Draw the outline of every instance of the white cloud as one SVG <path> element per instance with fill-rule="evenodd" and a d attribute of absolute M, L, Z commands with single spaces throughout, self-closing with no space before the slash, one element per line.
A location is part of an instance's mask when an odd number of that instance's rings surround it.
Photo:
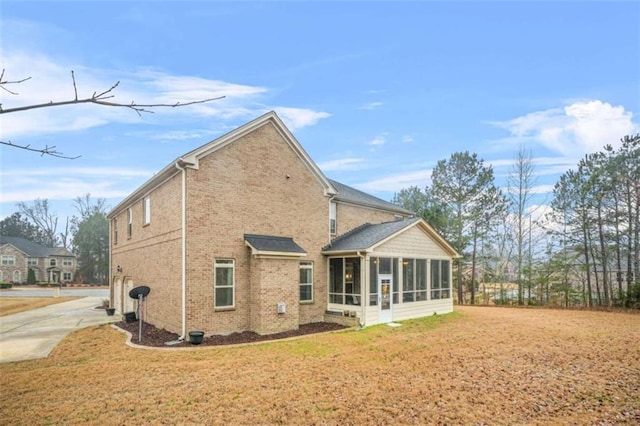
<path fill-rule="evenodd" d="M 355 187 L 364 191 L 370 191 L 374 192 L 387 191 L 397 192 L 405 188 L 412 186 L 417 186 L 422 189 L 430 183 L 431 169 L 427 169 L 423 170 L 420 170 L 387 176 L 354 185 Z"/>
<path fill-rule="evenodd" d="M 70 70 L 74 70 L 79 99 L 91 97 L 94 92 L 107 90 L 119 81 L 119 86 L 112 91 L 114 97 L 108 101 L 125 104 L 168 104 L 183 103 L 224 96 L 224 98 L 210 102 L 177 108 L 155 108 L 156 114 L 140 116 L 130 109 L 90 105 L 53 107 L 3 114 L 0 124 L 0 135 L 2 139 L 16 141 L 22 137 L 84 130 L 112 123 L 133 123 L 148 122 L 170 111 L 172 121 L 187 118 L 191 120 L 201 117 L 213 117 L 223 120 L 253 118 L 274 108 L 292 130 L 313 125 L 323 118 L 329 117 L 330 113 L 286 106 L 268 107 L 260 100 L 270 92 L 268 88 L 193 76 L 173 75 L 158 71 L 146 69 L 127 71 L 90 68 L 74 63 L 63 63 L 39 53 L 5 49 L 0 54 L 0 61 L 6 70 L 5 79 L 14 80 L 30 77 L 27 81 L 10 88 L 20 94 L 14 95 L 0 90 L 0 101 L 5 109 L 54 101 L 66 101 L 74 98 L 74 88 Z"/>
<path fill-rule="evenodd" d="M 384 145 L 386 142 L 386 134 L 382 134 L 375 137 L 375 138 L 368 142 L 368 144 L 373 146 L 375 147 Z"/>
<path fill-rule="evenodd" d="M 291 131 L 316 124 L 321 119 L 330 117 L 331 113 L 314 111 L 313 110 L 300 108 L 280 107 L 275 107 L 274 111 L 281 117 L 285 124 Z"/>
<path fill-rule="evenodd" d="M 111 167 L 69 167 L 64 169 L 64 174 L 60 169 L 48 168 L 40 168 L 16 170 L 3 168 L 0 172 L 1 181 L 7 182 L 11 178 L 11 185 L 4 187 L 0 195 L 0 203 L 30 201 L 39 198 L 58 200 L 71 200 L 83 194 L 91 193 L 92 197 L 105 198 L 123 197 L 127 195 L 138 185 L 153 175 L 153 171 L 135 168 Z"/>
<path fill-rule="evenodd" d="M 319 163 L 318 164 L 319 168 L 324 172 L 337 171 L 356 170 L 360 168 L 364 161 L 364 159 L 360 158 L 343 158 L 341 159 L 331 160 Z"/>
<path fill-rule="evenodd" d="M 372 102 L 364 105 L 359 108 L 359 109 L 368 110 L 372 110 L 378 108 L 383 105 L 383 103 L 378 101 L 376 102 Z"/>
<path fill-rule="evenodd" d="M 563 108 L 554 108 L 542 111 L 537 111 L 508 121 L 491 123 L 510 132 L 510 137 L 495 142 L 500 143 L 523 144 L 539 144 L 554 152 L 574 158 L 578 158 L 585 154 L 600 151 L 604 145 L 609 144 L 617 146 L 621 137 L 627 134 L 635 133 L 640 129 L 640 125 L 634 121 L 633 113 L 625 110 L 624 106 L 615 106 L 599 100 L 594 100 L 583 102 L 575 102 Z"/>

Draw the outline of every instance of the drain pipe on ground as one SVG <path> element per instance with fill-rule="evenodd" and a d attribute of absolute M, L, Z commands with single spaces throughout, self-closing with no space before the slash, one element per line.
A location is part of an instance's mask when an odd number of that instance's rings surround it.
<path fill-rule="evenodd" d="M 181 267 L 181 284 L 182 298 L 181 302 L 182 312 L 182 330 L 181 335 L 178 340 L 183 341 L 186 337 L 186 321 L 187 317 L 186 310 L 186 167 L 187 163 L 181 158 L 175 163 L 177 169 L 181 170 L 181 178 L 182 182 L 181 187 L 181 242 L 182 246 Z"/>

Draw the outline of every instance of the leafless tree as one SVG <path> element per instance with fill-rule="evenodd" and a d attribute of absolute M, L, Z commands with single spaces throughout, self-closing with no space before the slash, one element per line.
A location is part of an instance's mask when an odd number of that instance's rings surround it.
<path fill-rule="evenodd" d="M 26 105 L 12 108 L 4 108 L 0 102 L 0 114 L 6 114 L 26 111 L 36 109 L 81 104 L 93 104 L 110 107 L 127 108 L 133 110 L 139 115 L 143 113 L 154 113 L 153 108 L 173 108 L 205 103 L 224 98 L 223 96 L 187 102 L 177 102 L 169 104 L 159 103 L 140 104 L 133 101 L 129 103 L 120 103 L 113 100 L 115 96 L 114 91 L 119 86 L 120 80 L 107 89 L 101 92 L 94 92 L 91 96 L 84 98 L 78 97 L 78 91 L 74 72 L 72 69 L 71 77 L 74 95 L 71 99 L 59 101 L 51 101 L 43 103 Z M 41 154 L 60 158 L 71 159 L 79 158 L 79 156 L 68 156 L 61 152 L 57 151 L 55 146 L 35 147 L 28 145 L 17 144 L 7 140 L 0 140 L 0 144 L 11 147 L 36 152 Z M 0 89 L 12 95 L 20 95 L 17 91 L 11 89 L 16 85 L 21 84 L 31 79 L 30 77 L 14 80 L 9 80 L 5 78 L 5 71 L 4 68 L 0 74 Z"/>

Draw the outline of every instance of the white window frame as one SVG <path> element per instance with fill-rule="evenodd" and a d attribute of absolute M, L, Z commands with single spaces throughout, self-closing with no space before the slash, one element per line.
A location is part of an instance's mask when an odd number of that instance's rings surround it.
<path fill-rule="evenodd" d="M 300 273 L 300 302 L 307 303 L 313 302 L 314 300 L 313 294 L 314 268 L 313 262 L 309 261 L 302 261 L 299 265 L 300 271 L 305 270 L 311 270 L 310 278 L 310 282 L 301 282 L 303 277 Z M 310 299 L 302 299 L 302 288 L 311 288 L 310 295 L 311 295 Z"/>
<path fill-rule="evenodd" d="M 54 267 L 57 266 L 57 260 L 55 258 L 51 258 L 49 261 L 49 265 L 50 267 Z"/>
<path fill-rule="evenodd" d="M 432 259 L 430 263 L 430 300 L 448 299 L 452 297 L 452 293 L 451 288 L 452 284 L 451 275 L 451 261 L 444 259 Z M 442 265 L 447 263 L 447 271 L 444 271 Z M 434 262 L 438 263 L 437 271 L 434 267 Z"/>
<path fill-rule="evenodd" d="M 71 258 L 63 258 L 63 262 L 62 265 L 65 266 L 73 266 L 73 259 Z"/>
<path fill-rule="evenodd" d="M 114 218 L 113 221 L 113 233 L 114 245 L 117 244 L 118 244 L 118 222 L 117 218 Z"/>
<path fill-rule="evenodd" d="M 429 281 L 428 268 L 429 262 L 427 259 L 419 258 L 403 258 L 402 261 L 402 303 L 409 303 L 429 300 L 428 287 L 428 279 Z M 410 278 L 412 283 L 410 288 L 407 287 L 407 278 Z M 410 263 L 411 265 L 411 273 L 408 277 L 407 270 Z M 425 274 L 421 277 L 418 272 L 418 269 L 423 270 Z M 418 287 L 422 282 L 423 288 Z M 423 283 L 421 278 L 425 281 Z"/>
<path fill-rule="evenodd" d="M 1 264 L 4 266 L 10 266 L 15 265 L 15 256 L 11 255 L 2 255 L 1 258 Z"/>
<path fill-rule="evenodd" d="M 17 270 L 15 270 L 12 276 L 14 284 L 15 283 L 21 283 L 21 271 Z"/>
<path fill-rule="evenodd" d="M 133 217 L 133 213 L 131 208 L 127 208 L 127 238 L 130 239 L 132 238 L 132 233 Z"/>
<path fill-rule="evenodd" d="M 151 200 L 149 196 L 143 198 L 142 204 L 143 212 L 143 226 L 146 225 L 150 224 L 151 218 Z"/>
<path fill-rule="evenodd" d="M 72 276 L 71 272 L 64 272 L 63 275 L 63 281 L 71 281 L 72 277 Z"/>
<path fill-rule="evenodd" d="M 214 259 L 214 272 L 213 276 L 214 292 L 214 309 L 230 309 L 235 308 L 235 260 L 227 258 Z M 231 281 L 231 285 L 218 285 L 217 278 L 217 271 L 222 268 L 232 269 L 231 270 L 232 277 Z M 217 293 L 219 289 L 222 290 L 231 289 L 232 295 L 231 299 L 232 301 L 231 305 L 226 305 L 218 306 L 217 301 Z"/>
<path fill-rule="evenodd" d="M 38 259 L 33 257 L 29 257 L 27 261 L 27 265 L 30 266 L 37 266 L 38 264 Z"/>
<path fill-rule="evenodd" d="M 337 204 L 334 202 L 330 202 L 329 216 L 330 222 L 330 234 L 332 235 L 336 235 L 337 231 Z"/>

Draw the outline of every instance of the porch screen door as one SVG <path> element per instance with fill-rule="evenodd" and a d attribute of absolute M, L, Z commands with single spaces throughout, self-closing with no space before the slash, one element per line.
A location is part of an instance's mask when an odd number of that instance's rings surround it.
<path fill-rule="evenodd" d="M 392 321 L 392 311 L 393 307 L 392 300 L 392 275 L 388 274 L 380 274 L 378 278 L 378 294 L 380 295 L 379 312 L 379 323 L 387 323 Z"/>

